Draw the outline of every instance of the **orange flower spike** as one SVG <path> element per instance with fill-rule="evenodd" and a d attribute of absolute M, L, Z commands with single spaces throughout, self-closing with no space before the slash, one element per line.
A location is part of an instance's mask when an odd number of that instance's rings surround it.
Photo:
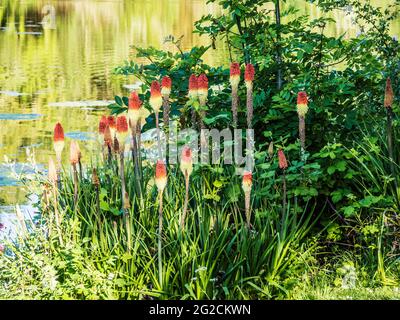
<path fill-rule="evenodd" d="M 104 135 L 105 130 L 107 123 L 107 118 L 104 114 L 99 122 L 99 129 L 98 127 L 99 133 L 100 135 Z"/>
<path fill-rule="evenodd" d="M 181 157 L 180 169 L 184 175 L 190 176 L 193 170 L 193 166 L 192 151 L 190 147 L 186 146 L 184 146 L 182 150 Z"/>
<path fill-rule="evenodd" d="M 150 105 L 155 112 L 159 112 L 160 108 L 162 105 L 162 98 L 160 85 L 158 81 L 153 81 L 151 85 L 150 92 L 150 102 L 149 100 Z"/>
<path fill-rule="evenodd" d="M 168 76 L 164 76 L 162 79 L 161 88 L 161 93 L 163 97 L 168 98 L 171 92 L 172 85 L 172 81 L 170 77 Z"/>
<path fill-rule="evenodd" d="M 254 79 L 255 71 L 254 66 L 251 64 L 247 64 L 245 70 L 245 83 L 247 88 L 252 88 Z"/>
<path fill-rule="evenodd" d="M 62 125 L 59 123 L 57 123 L 54 129 L 54 134 L 53 139 L 54 145 L 54 149 L 56 153 L 58 159 L 61 159 L 61 154 L 63 150 L 65 145 L 64 138 L 64 131 Z"/>
<path fill-rule="evenodd" d="M 240 81 L 240 76 L 241 70 L 240 72 L 240 67 L 239 63 L 235 62 L 233 62 L 230 67 L 230 81 L 232 88 L 237 89 Z"/>
<path fill-rule="evenodd" d="M 104 134 L 104 141 L 105 145 L 110 147 L 112 146 L 112 142 L 113 142 L 110 128 L 108 124 L 107 123 L 106 128 Z"/>
<path fill-rule="evenodd" d="M 245 193 L 251 192 L 252 184 L 252 173 L 248 171 L 245 171 L 243 174 L 242 183 L 242 187 Z"/>
<path fill-rule="evenodd" d="M 75 165 L 78 164 L 79 160 L 80 160 L 81 154 L 79 146 L 77 142 L 73 140 L 70 145 L 70 161 L 71 165 Z"/>
<path fill-rule="evenodd" d="M 206 75 L 205 74 L 201 74 L 197 79 L 197 93 L 200 101 L 203 105 L 206 103 L 208 95 L 208 79 Z"/>
<path fill-rule="evenodd" d="M 48 178 L 52 185 L 56 185 L 58 180 L 57 172 L 55 164 L 52 158 L 50 158 L 49 161 L 48 174 Z"/>
<path fill-rule="evenodd" d="M 198 78 L 195 76 L 197 75 L 192 74 L 189 79 L 189 94 L 188 92 L 189 98 L 196 98 L 198 94 Z"/>
<path fill-rule="evenodd" d="M 139 97 L 137 93 L 134 91 L 132 91 L 129 98 L 128 117 L 133 126 L 134 125 L 138 123 L 138 122 L 141 118 L 141 110 L 142 102 Z"/>
<path fill-rule="evenodd" d="M 157 187 L 159 192 L 161 192 L 165 189 L 167 182 L 167 172 L 166 167 L 163 161 L 161 160 L 157 160 L 156 166 L 155 181 Z"/>
<path fill-rule="evenodd" d="M 128 135 L 128 125 L 127 120 L 125 116 L 119 116 L 117 119 L 117 134 L 116 132 L 117 139 L 121 147 L 125 146 L 125 142 Z"/>
<path fill-rule="evenodd" d="M 391 83 L 391 79 L 388 77 L 386 81 L 385 94 L 384 103 L 384 107 L 389 108 L 391 108 L 394 100 L 394 95 Z"/>
<path fill-rule="evenodd" d="M 282 149 L 279 149 L 278 152 L 279 168 L 283 170 L 287 169 L 288 168 L 288 164 L 284 153 Z"/>
<path fill-rule="evenodd" d="M 298 92 L 297 101 L 297 111 L 299 116 L 303 117 L 307 114 L 308 110 L 308 100 L 306 92 L 302 91 L 300 92 Z"/>
<path fill-rule="evenodd" d="M 110 129 L 112 139 L 115 135 L 116 131 L 116 119 L 115 117 L 110 115 L 110 116 L 107 117 L 107 123 Z"/>

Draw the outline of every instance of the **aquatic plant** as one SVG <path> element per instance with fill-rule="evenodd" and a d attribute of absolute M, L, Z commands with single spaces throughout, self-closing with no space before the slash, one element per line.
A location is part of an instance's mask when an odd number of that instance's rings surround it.
<path fill-rule="evenodd" d="M 391 162 L 390 166 L 392 175 L 395 175 L 393 163 L 394 159 L 393 148 L 393 112 L 392 107 L 394 99 L 394 95 L 390 77 L 388 77 L 386 81 L 385 91 L 384 102 L 384 107 L 386 108 L 387 118 L 387 138 L 388 152 L 389 158 Z"/>

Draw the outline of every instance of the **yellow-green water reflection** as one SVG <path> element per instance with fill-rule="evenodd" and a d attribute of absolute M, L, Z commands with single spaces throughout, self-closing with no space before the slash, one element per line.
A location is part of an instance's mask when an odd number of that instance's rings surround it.
<path fill-rule="evenodd" d="M 182 44 L 184 49 L 201 44 L 208 44 L 208 39 L 192 35 L 193 23 L 206 13 L 218 13 L 219 8 L 212 4 L 207 5 L 205 0 L 114 0 L 106 1 L 86 0 L 64 1 L 33 1 L 0 0 L 0 122 L 0 161 L 5 155 L 19 162 L 26 162 L 26 147 L 34 146 L 38 163 L 47 163 L 49 155 L 53 154 L 52 147 L 52 132 L 55 122 L 61 121 L 67 133 L 73 134 L 94 132 L 97 128 L 98 116 L 106 109 L 93 106 L 64 107 L 52 106 L 53 102 L 107 100 L 112 99 L 115 94 L 127 94 L 128 90 L 122 85 L 132 83 L 133 79 L 113 76 L 112 71 L 114 67 L 122 63 L 130 54 L 129 45 L 152 46 L 168 49 L 169 45 L 163 43 L 163 39 L 170 34 L 177 36 L 184 35 Z M 23 193 L 5 178 L 4 168 L 0 167 L 0 201 L 4 200 L 9 203 L 20 201 Z M 352 25 L 349 18 L 338 13 L 331 16 L 339 22 L 329 26 L 328 33 L 337 34 L 348 31 L 350 36 L 354 36 L 357 31 Z M 315 7 L 302 0 L 287 1 L 287 5 L 294 5 L 300 9 L 300 13 L 310 13 L 312 17 L 317 17 L 321 14 Z M 226 63 L 227 52 L 223 46 L 219 46 L 216 52 L 210 52 L 206 57 L 207 63 L 216 64 Z M 33 119 L 19 118 L 8 114 L 34 114 Z M 89 141 L 81 142 L 83 148 L 89 151 L 94 142 Z M 400 30 L 399 22 L 393 26 L 393 35 Z"/>

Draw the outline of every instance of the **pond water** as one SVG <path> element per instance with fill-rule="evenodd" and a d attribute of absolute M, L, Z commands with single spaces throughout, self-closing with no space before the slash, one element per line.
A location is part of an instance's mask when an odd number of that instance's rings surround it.
<path fill-rule="evenodd" d="M 88 160 L 96 140 L 93 134 L 97 129 L 98 117 L 106 110 L 106 106 L 115 95 L 127 94 L 135 85 L 135 79 L 112 75 L 113 68 L 132 55 L 129 45 L 148 46 L 171 49 L 171 45 L 163 42 L 168 35 L 184 36 L 182 44 L 184 50 L 196 45 L 208 43 L 208 39 L 192 34 L 193 22 L 208 13 L 218 13 L 219 7 L 213 4 L 206 4 L 206 0 L 116 0 L 34 1 L 0 0 L 0 164 L 5 156 L 21 165 L 27 161 L 26 148 L 34 149 L 38 164 L 47 164 L 49 155 L 53 155 L 52 144 L 52 132 L 55 122 L 62 121 L 67 137 L 81 140 L 84 156 Z M 15 203 L 26 203 L 25 195 L 18 182 L 11 178 L 6 166 L 0 166 L 0 212 L 9 212 Z M 329 26 L 327 32 L 334 34 L 348 32 L 348 36 L 354 36 L 357 32 L 350 18 L 338 12 L 331 15 L 339 22 Z M 215 51 L 206 54 L 206 62 L 216 65 L 227 63 L 226 50 L 220 43 Z M 315 18 L 321 14 L 315 7 L 302 0 L 286 1 L 286 6 L 294 5 L 303 13 L 308 13 Z M 400 27 L 398 21 L 393 27 L 393 35 L 398 35 Z M 383 5 L 390 1 L 378 1 Z"/>

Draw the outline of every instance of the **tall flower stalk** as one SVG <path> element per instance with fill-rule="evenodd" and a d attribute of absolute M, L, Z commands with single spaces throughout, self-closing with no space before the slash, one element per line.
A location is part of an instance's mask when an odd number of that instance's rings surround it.
<path fill-rule="evenodd" d="M 107 150 L 107 157 L 109 166 L 111 167 L 112 163 L 112 148 L 113 140 L 110 128 L 108 124 L 107 123 L 104 133 L 104 144 Z"/>
<path fill-rule="evenodd" d="M 52 158 L 50 158 L 49 161 L 48 174 L 48 178 L 50 182 L 51 186 L 52 195 L 54 212 L 55 221 L 59 239 L 61 246 L 63 243 L 60 226 L 61 222 L 61 221 L 58 209 L 57 192 L 57 188 L 58 176 L 56 166 Z M 50 226 L 49 231 L 50 233 L 51 228 Z M 51 219 L 51 215 L 50 213 L 50 217 Z M 50 223 L 51 225 L 51 220 Z"/>
<path fill-rule="evenodd" d="M 308 111 L 308 100 L 306 92 L 302 91 L 298 93 L 297 100 L 297 110 L 299 121 L 299 136 L 301 147 L 301 157 L 302 161 L 305 161 L 305 139 L 306 141 L 305 133 L 306 129 L 305 124 L 305 118 Z"/>
<path fill-rule="evenodd" d="M 106 155 L 104 153 L 104 137 L 105 131 L 107 124 L 107 118 L 104 114 L 99 121 L 98 130 L 98 140 L 101 146 L 101 153 L 104 161 L 106 159 Z"/>
<path fill-rule="evenodd" d="M 76 141 L 72 141 L 70 145 L 70 162 L 73 169 L 74 193 L 74 206 L 76 211 L 78 199 L 78 182 L 79 184 L 78 178 L 77 163 L 78 165 L 80 155 L 80 151 L 78 143 Z"/>
<path fill-rule="evenodd" d="M 168 165 L 169 144 L 169 123 L 170 105 L 169 101 L 172 85 L 172 81 L 170 77 L 166 76 L 165 75 L 162 79 L 161 88 L 161 92 L 163 100 L 163 124 L 165 133 L 166 141 L 166 154 L 167 163 Z"/>
<path fill-rule="evenodd" d="M 156 164 L 155 181 L 158 190 L 159 204 L 159 218 L 158 241 L 158 261 L 159 283 L 161 287 L 162 285 L 162 241 L 163 217 L 163 192 L 166 186 L 167 182 L 167 172 L 165 164 L 162 160 L 158 160 Z"/>
<path fill-rule="evenodd" d="M 288 164 L 284 153 L 282 149 L 279 149 L 278 152 L 278 157 L 279 167 L 282 171 L 282 178 L 283 186 L 282 184 L 283 194 L 283 214 L 286 210 L 286 204 L 287 192 L 286 179 L 285 172 L 288 167 Z"/>
<path fill-rule="evenodd" d="M 245 83 L 247 91 L 246 105 L 247 109 L 247 128 L 250 129 L 252 128 L 253 114 L 253 84 L 255 72 L 254 67 L 252 64 L 247 64 L 245 70 Z"/>
<path fill-rule="evenodd" d="M 240 67 L 239 63 L 235 62 L 231 64 L 230 69 L 230 81 L 232 92 L 232 107 L 233 127 L 237 129 L 238 121 L 238 105 L 239 101 L 238 94 L 238 90 L 240 79 Z"/>
<path fill-rule="evenodd" d="M 242 184 L 242 188 L 244 192 L 245 196 L 245 206 L 246 220 L 248 229 L 252 228 L 251 227 L 251 220 L 250 201 L 251 197 L 252 181 L 252 173 L 248 171 L 243 172 Z"/>
<path fill-rule="evenodd" d="M 185 180 L 185 199 L 180 224 L 182 232 L 185 226 L 185 220 L 187 212 L 189 196 L 189 178 L 193 170 L 192 150 L 187 146 L 184 146 L 182 150 L 181 157 L 180 169 L 184 176 Z"/>
<path fill-rule="evenodd" d="M 110 115 L 110 116 L 107 117 L 107 123 L 109 127 L 111 135 L 112 141 L 114 141 L 114 139 L 116 132 L 116 119 L 115 117 Z"/>
<path fill-rule="evenodd" d="M 130 206 L 129 201 L 129 197 L 127 197 L 125 177 L 124 156 L 126 139 L 128 135 L 128 125 L 127 120 L 125 116 L 119 116 L 117 119 L 117 131 L 116 135 L 119 147 L 120 165 L 121 188 L 122 210 L 126 214 Z"/>
<path fill-rule="evenodd" d="M 94 186 L 96 194 L 96 212 L 98 217 L 100 217 L 100 182 L 99 177 L 98 177 L 96 168 L 93 168 L 92 173 L 92 185 Z"/>
<path fill-rule="evenodd" d="M 194 74 L 192 74 L 189 78 L 189 84 L 188 95 L 189 99 L 195 101 L 198 97 L 198 80 L 196 75 Z M 192 107 L 192 115 L 191 113 L 192 119 L 192 128 L 195 129 L 196 127 L 197 119 L 197 115 L 196 111 L 194 107 Z"/>
<path fill-rule="evenodd" d="M 388 153 L 390 160 L 391 173 L 394 175 L 394 168 L 393 163 L 394 159 L 393 152 L 393 132 L 392 127 L 393 117 L 392 104 L 393 106 L 394 96 L 393 91 L 391 83 L 391 79 L 388 77 L 386 81 L 385 93 L 384 102 L 384 107 L 386 108 L 387 116 L 387 135 L 388 149 Z"/>
<path fill-rule="evenodd" d="M 200 125 L 199 123 L 200 131 L 200 142 L 203 150 L 207 144 L 205 133 L 203 130 L 206 128 L 205 124 L 206 110 L 206 106 L 208 98 L 208 79 L 206 75 L 205 74 L 201 74 L 197 79 L 198 85 L 198 90 L 197 90 L 199 102 L 200 109 L 199 112 L 200 118 L 199 116 Z"/>
<path fill-rule="evenodd" d="M 57 167 L 56 166 L 57 171 L 57 175 L 58 179 L 57 183 L 59 190 L 61 187 L 61 182 L 60 178 L 61 166 L 62 166 L 61 162 L 62 156 L 62 152 L 65 146 L 64 137 L 64 131 L 62 126 L 59 122 L 55 125 L 53 139 L 53 144 L 56 155 Z"/>
<path fill-rule="evenodd" d="M 197 79 L 198 88 L 197 91 L 200 107 L 200 128 L 203 129 L 205 128 L 205 124 L 204 121 L 206 114 L 206 106 L 208 98 L 208 79 L 206 75 L 205 74 L 201 74 Z"/>
<path fill-rule="evenodd" d="M 134 90 L 129 97 L 128 110 L 129 125 L 130 125 L 132 137 L 132 158 L 135 174 L 137 194 L 140 196 L 141 194 L 140 163 L 139 165 L 140 154 L 139 156 L 140 150 L 140 144 L 138 147 L 138 135 L 140 135 L 141 122 L 142 112 L 141 113 L 142 106 L 142 102 L 137 94 Z"/>
<path fill-rule="evenodd" d="M 149 100 L 150 105 L 155 113 L 156 125 L 157 135 L 158 155 L 159 159 L 162 159 L 161 139 L 160 135 L 159 116 L 159 112 L 163 102 L 161 93 L 161 89 L 160 85 L 158 81 L 153 81 L 151 85 L 150 94 L 150 102 Z"/>

